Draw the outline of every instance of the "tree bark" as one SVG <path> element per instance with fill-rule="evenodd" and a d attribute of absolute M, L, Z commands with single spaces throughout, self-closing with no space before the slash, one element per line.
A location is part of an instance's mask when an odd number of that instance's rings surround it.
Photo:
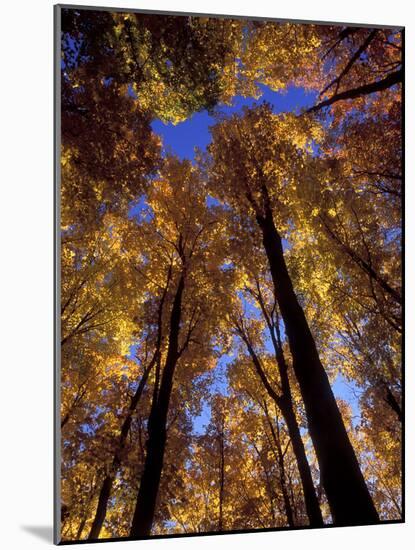
<path fill-rule="evenodd" d="M 154 517 L 162 470 L 166 443 L 166 425 L 174 374 L 179 355 L 179 338 L 182 308 L 182 299 L 185 283 L 185 268 L 183 267 L 179 280 L 171 312 L 168 351 L 161 379 L 156 405 L 152 414 L 149 419 L 148 429 L 147 452 L 139 489 L 130 533 L 130 537 L 146 537 L 150 535 Z"/>
<path fill-rule="evenodd" d="M 300 431 L 294 411 L 292 401 L 291 392 L 287 393 L 283 391 L 281 411 L 284 417 L 292 444 L 293 451 L 296 458 L 298 468 L 302 484 L 305 505 L 310 526 L 319 527 L 324 525 L 323 519 L 315 489 L 310 469 Z M 286 371 L 285 376 L 287 379 L 283 384 L 288 383 L 288 378 Z"/>
<path fill-rule="evenodd" d="M 293 368 L 299 384 L 306 411 L 310 435 L 312 439 L 319 463 L 321 479 L 326 493 L 334 523 L 338 525 L 351 525 L 376 523 L 380 520 L 360 469 L 354 450 L 350 442 L 326 373 L 319 357 L 315 342 L 310 330 L 302 308 L 295 294 L 290 276 L 285 263 L 281 238 L 275 226 L 267 192 L 263 189 L 265 205 L 264 215 L 257 210 L 256 216 L 257 222 L 262 232 L 263 245 L 267 256 L 274 285 L 275 297 L 278 303 L 284 323 L 293 360 Z"/>

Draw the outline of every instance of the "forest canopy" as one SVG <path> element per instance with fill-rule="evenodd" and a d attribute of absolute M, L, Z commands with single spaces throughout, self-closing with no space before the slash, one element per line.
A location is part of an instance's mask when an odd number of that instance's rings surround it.
<path fill-rule="evenodd" d="M 402 196 L 402 29 L 96 10 L 61 7 L 60 265 L 61 287 L 60 446 L 61 541 L 70 541 L 335 525 L 367 525 L 402 520 Z"/>

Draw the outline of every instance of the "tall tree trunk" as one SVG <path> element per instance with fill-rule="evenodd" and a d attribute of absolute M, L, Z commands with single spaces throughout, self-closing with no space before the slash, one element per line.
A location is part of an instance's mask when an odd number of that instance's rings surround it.
<path fill-rule="evenodd" d="M 150 535 L 154 517 L 162 470 L 166 443 L 166 425 L 174 374 L 179 355 L 179 338 L 182 309 L 182 297 L 185 284 L 185 269 L 183 268 L 178 284 L 172 308 L 170 322 L 168 351 L 162 375 L 158 394 L 157 403 L 154 409 L 154 413 L 150 416 L 148 428 L 147 453 L 134 512 L 130 534 L 133 537 L 146 537 Z"/>
<path fill-rule="evenodd" d="M 76 538 L 75 540 L 79 541 L 81 538 L 82 532 L 86 523 L 87 518 L 85 514 L 81 521 L 77 531 Z"/>
<path fill-rule="evenodd" d="M 326 493 L 334 523 L 338 525 L 374 524 L 380 520 L 360 469 L 354 450 L 350 442 L 326 373 L 318 354 L 315 342 L 310 330 L 302 308 L 297 299 L 285 262 L 281 238 L 275 226 L 267 192 L 263 190 L 265 202 L 265 214 L 256 213 L 257 222 L 262 232 L 263 244 L 267 256 L 274 285 L 275 297 L 278 303 L 284 323 L 293 360 L 293 368 L 299 384 L 306 411 L 309 431 L 312 439 L 319 463 L 321 479 Z"/>
<path fill-rule="evenodd" d="M 305 504 L 310 525 L 315 526 L 323 526 L 324 524 L 319 502 L 316 493 L 302 438 L 294 410 L 290 385 L 288 375 L 288 368 L 282 350 L 278 349 L 276 354 L 279 371 L 282 394 L 280 400 L 280 408 L 287 426 L 288 432 L 292 443 L 293 451 L 295 455 L 302 484 Z"/>
<path fill-rule="evenodd" d="M 152 359 L 144 371 L 136 391 L 131 400 L 127 415 L 122 425 L 118 442 L 114 455 L 111 467 L 104 480 L 100 491 L 97 508 L 88 539 L 98 539 L 106 516 L 108 503 L 111 493 L 114 480 L 120 466 L 122 458 L 121 456 L 128 436 L 132 421 L 132 416 L 137 407 L 147 382 L 150 373 L 154 366 L 159 364 L 161 355 L 162 333 L 162 321 L 164 304 L 171 278 L 172 266 L 170 265 L 167 276 L 166 284 L 159 302 L 157 314 L 157 335 L 155 349 Z"/>
<path fill-rule="evenodd" d="M 391 389 L 387 386 L 385 386 L 386 388 L 386 396 L 385 400 L 386 402 L 391 408 L 395 413 L 397 417 L 401 423 L 403 422 L 403 418 L 402 409 L 394 395 Z"/>

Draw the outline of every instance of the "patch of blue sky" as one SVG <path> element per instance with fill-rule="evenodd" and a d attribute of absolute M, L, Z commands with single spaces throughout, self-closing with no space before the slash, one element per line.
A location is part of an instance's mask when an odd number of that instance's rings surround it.
<path fill-rule="evenodd" d="M 165 153 L 175 154 L 182 159 L 194 160 L 195 152 L 195 147 L 204 151 L 211 141 L 209 127 L 215 124 L 219 116 L 223 115 L 228 116 L 239 112 L 245 107 L 252 107 L 266 101 L 271 104 L 274 113 L 291 112 L 299 114 L 301 110 L 310 107 L 316 102 L 317 92 L 307 91 L 302 88 L 291 86 L 285 91 L 276 92 L 264 85 L 260 84 L 261 96 L 258 100 L 251 97 L 235 96 L 232 105 L 222 105 L 216 109 L 216 114 L 210 114 L 206 111 L 196 113 L 184 121 L 175 125 L 171 123 L 163 123 L 160 119 L 152 122 L 153 131 L 162 136 Z"/>
<path fill-rule="evenodd" d="M 141 195 L 139 198 L 131 202 L 129 208 L 128 213 L 129 219 L 135 219 L 139 223 L 145 222 L 149 222 L 154 217 L 154 213 L 151 207 L 148 203 L 145 195 Z"/>
<path fill-rule="evenodd" d="M 153 121 L 151 125 L 154 132 L 162 138 L 164 154 L 173 154 L 182 159 L 187 159 L 194 162 L 196 149 L 205 151 L 211 140 L 209 128 L 214 125 L 221 116 L 228 116 L 242 111 L 244 107 L 251 107 L 266 102 L 271 104 L 274 113 L 293 112 L 298 114 L 303 110 L 315 104 L 317 97 L 317 92 L 309 91 L 299 87 L 289 86 L 286 90 L 277 92 L 262 84 L 258 84 L 262 94 L 258 99 L 250 97 L 236 96 L 231 105 L 221 105 L 211 114 L 205 110 L 194 114 L 184 121 L 175 125 L 171 123 L 165 123 L 158 119 Z M 143 196 L 132 204 L 129 213 L 130 217 L 141 219 L 142 213 L 148 208 L 144 196 Z M 221 205 L 219 201 L 212 197 L 207 197 L 207 203 L 209 207 Z M 320 151 L 317 144 L 312 142 L 313 155 L 318 155 Z M 129 95 L 133 98 L 137 97 L 131 85 L 128 90 Z M 282 244 L 287 246 L 287 242 Z"/>
<path fill-rule="evenodd" d="M 230 390 L 226 374 L 227 367 L 233 359 L 232 353 L 223 355 L 219 358 L 212 374 L 213 374 L 212 382 L 209 387 L 211 396 L 218 395 L 229 395 Z M 192 419 L 193 423 L 192 432 L 195 436 L 204 434 L 211 418 L 211 407 L 208 400 L 203 400 L 200 414 L 196 416 Z"/>
<path fill-rule="evenodd" d="M 170 531 L 171 530 L 173 530 L 177 525 L 177 521 L 173 520 L 165 520 L 163 523 L 165 528 Z"/>
<path fill-rule="evenodd" d="M 138 363 L 137 357 L 136 355 L 139 348 L 139 344 L 134 344 L 130 346 L 130 348 L 128 354 L 126 355 L 127 359 L 132 360 Z"/>
<path fill-rule="evenodd" d="M 127 94 L 132 98 L 135 99 L 137 99 L 137 95 L 133 88 L 132 84 L 128 84 Z"/>
<path fill-rule="evenodd" d="M 402 237 L 402 232 L 401 228 L 386 228 L 383 230 L 385 242 L 387 244 L 397 241 L 400 242 L 400 241 Z"/>
<path fill-rule="evenodd" d="M 332 389 L 336 399 L 340 399 L 347 402 L 352 411 L 352 423 L 355 428 L 361 421 L 361 411 L 359 401 L 363 390 L 354 382 L 345 378 L 342 374 L 338 374 L 332 385 Z"/>
<path fill-rule="evenodd" d="M 203 435 L 206 431 L 206 430 L 211 418 L 211 408 L 209 402 L 204 400 L 202 404 L 201 411 L 197 416 L 193 417 L 192 421 L 193 423 L 192 430 L 192 434 L 196 436 Z"/>
<path fill-rule="evenodd" d="M 102 80 L 103 85 L 107 87 L 113 82 L 114 78 L 110 76 L 111 77 L 104 77 Z"/>
<path fill-rule="evenodd" d="M 208 195 L 206 199 L 206 204 L 208 208 L 213 208 L 221 206 L 221 205 L 220 201 L 216 198 L 211 196 L 212 195 Z"/>

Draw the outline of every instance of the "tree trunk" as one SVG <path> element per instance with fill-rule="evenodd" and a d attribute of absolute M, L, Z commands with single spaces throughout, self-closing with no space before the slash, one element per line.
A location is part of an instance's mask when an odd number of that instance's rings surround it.
<path fill-rule="evenodd" d="M 106 514 L 108 501 L 111 493 L 114 476 L 112 472 L 106 476 L 102 485 L 99 496 L 98 503 L 93 523 L 90 532 L 88 536 L 88 540 L 93 540 L 98 539 Z"/>
<path fill-rule="evenodd" d="M 170 265 L 167 276 L 166 285 L 164 289 L 158 306 L 157 317 L 157 335 L 155 349 L 152 359 L 144 371 L 134 396 L 132 397 L 127 415 L 122 425 L 117 447 L 115 451 L 111 467 L 105 478 L 100 491 L 95 517 L 89 534 L 88 539 L 98 539 L 106 515 L 108 503 L 112 490 L 113 482 L 121 463 L 121 455 L 125 445 L 131 425 L 132 420 L 132 416 L 136 409 L 147 382 L 150 373 L 154 366 L 159 364 L 161 355 L 162 333 L 162 321 L 164 304 L 171 278 L 172 266 Z"/>
<path fill-rule="evenodd" d="M 402 409 L 391 390 L 387 385 L 386 387 L 386 396 L 385 400 L 386 402 L 396 414 L 398 419 L 401 423 L 403 422 L 403 418 Z"/>
<path fill-rule="evenodd" d="M 149 420 L 146 458 L 142 475 L 130 532 L 130 537 L 146 537 L 150 535 L 154 517 L 163 464 L 166 441 L 166 425 L 175 369 L 179 356 L 179 338 L 182 307 L 182 298 L 185 282 L 185 272 L 183 268 L 178 284 L 171 313 L 168 351 L 163 371 L 156 405 L 154 411 Z"/>
<path fill-rule="evenodd" d="M 294 454 L 296 458 L 298 468 L 302 484 L 304 499 L 307 515 L 309 519 L 310 526 L 319 527 L 324 525 L 323 519 L 318 499 L 316 493 L 311 473 L 299 427 L 297 421 L 293 408 L 291 395 L 283 394 L 282 400 L 284 404 L 280 407 L 285 421 L 291 441 Z"/>
<path fill-rule="evenodd" d="M 149 373 L 155 362 L 154 359 L 144 372 L 135 394 L 132 399 L 127 415 L 122 425 L 118 443 L 113 459 L 110 470 L 105 477 L 100 491 L 97 508 L 88 538 L 90 540 L 98 539 L 106 516 L 108 503 L 111 493 L 114 480 L 121 463 L 121 455 L 125 445 L 132 421 L 132 415 L 136 408 L 141 396 L 147 381 Z"/>
<path fill-rule="evenodd" d="M 78 528 L 76 536 L 76 540 L 79 541 L 81 538 L 82 532 L 86 523 L 86 516 L 84 516 L 80 523 L 79 527 Z"/>
<path fill-rule="evenodd" d="M 292 507 L 288 492 L 285 468 L 284 461 L 284 454 L 281 447 L 279 427 L 277 421 L 277 435 L 275 432 L 274 428 L 268 414 L 266 407 L 265 411 L 269 425 L 270 425 L 271 431 L 277 450 L 277 458 L 279 469 L 279 473 L 280 483 L 288 525 L 291 527 L 295 526 L 294 516 Z"/>
<path fill-rule="evenodd" d="M 267 255 L 274 286 L 275 296 L 279 306 L 284 323 L 293 360 L 293 366 L 300 388 L 306 411 L 309 430 L 318 459 L 321 478 L 329 503 L 333 520 L 336 525 L 350 525 L 375 523 L 379 521 L 378 515 L 360 469 L 354 450 L 350 442 L 326 373 L 318 354 L 315 342 L 310 330 L 302 308 L 297 299 L 284 259 L 281 237 L 276 229 L 268 199 L 266 195 L 265 216 L 257 212 L 256 216 L 258 224 L 262 231 L 263 245 Z"/>

